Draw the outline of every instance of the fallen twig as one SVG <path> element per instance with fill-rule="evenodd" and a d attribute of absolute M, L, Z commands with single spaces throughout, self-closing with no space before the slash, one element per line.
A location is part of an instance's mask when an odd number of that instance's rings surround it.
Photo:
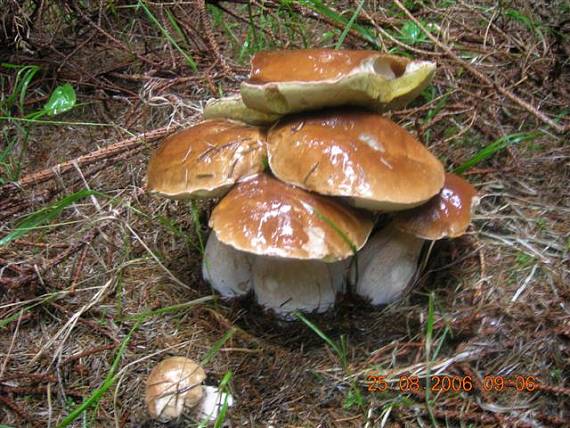
<path fill-rule="evenodd" d="M 157 140 L 169 134 L 178 128 L 175 126 L 166 126 L 151 131 L 143 133 L 73 159 L 58 164 L 52 167 L 25 176 L 16 182 L 6 184 L 0 187 L 0 196 L 4 197 L 20 189 L 27 188 L 40 183 L 45 182 L 59 175 L 60 176 L 66 174 L 75 169 L 75 165 L 80 166 L 90 165 L 101 160 L 107 159 L 131 150 L 144 142 L 149 143 Z"/>

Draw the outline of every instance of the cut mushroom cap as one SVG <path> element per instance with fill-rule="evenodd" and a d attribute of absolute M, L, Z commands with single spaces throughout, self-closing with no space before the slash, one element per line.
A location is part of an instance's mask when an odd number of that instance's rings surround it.
<path fill-rule="evenodd" d="M 216 197 L 225 194 L 230 187 L 242 178 L 261 172 L 263 168 L 263 160 L 266 154 L 264 132 L 258 128 L 227 120 L 208 120 L 177 133 L 167 138 L 148 163 L 147 186 L 150 191 L 170 198 L 179 199 L 195 197 Z"/>
<path fill-rule="evenodd" d="M 407 233 L 429 240 L 436 240 L 448 237 L 454 238 L 463 235 L 470 224 L 473 208 L 478 201 L 476 189 L 469 183 L 457 175 L 446 173 L 445 178 L 445 183 L 439 194 L 423 205 L 407 211 L 396 213 L 394 223 L 397 228 Z"/>
<path fill-rule="evenodd" d="M 373 210 L 390 211 L 408 209 L 424 203 L 439 192 L 444 182 L 444 172 L 442 164 L 413 136 L 392 121 L 375 113 L 356 110 L 332 110 L 310 114 L 298 115 L 283 119 L 270 130 L 268 137 L 268 150 L 270 169 L 279 179 L 322 194 L 348 197 L 350 202 L 356 206 Z"/>
<path fill-rule="evenodd" d="M 253 270 L 254 274 L 253 279 L 255 294 L 257 302 L 267 309 L 273 310 L 276 315 L 287 318 L 293 311 L 312 312 L 324 312 L 334 306 L 337 294 L 344 291 L 345 273 L 349 259 L 334 263 L 326 263 L 319 260 L 304 260 L 257 256 L 254 262 Z"/>
<path fill-rule="evenodd" d="M 242 251 L 263 255 L 302 259 L 318 259 L 329 262 L 345 259 L 363 246 L 372 228 L 372 220 L 365 214 L 334 200 L 307 192 L 264 175 L 259 175 L 238 184 L 215 208 L 210 219 L 210 224 L 220 241 Z"/>
<path fill-rule="evenodd" d="M 151 372 L 147 381 L 145 399 L 149 412 L 151 416 L 165 422 L 175 418 L 181 415 L 185 407 L 189 408 L 197 405 L 202 398 L 203 394 L 203 388 L 201 384 L 206 376 L 204 370 L 196 363 L 190 359 L 182 357 L 170 357 L 159 363 Z"/>
<path fill-rule="evenodd" d="M 334 106 L 347 105 L 358 105 L 381 111 L 402 106 L 420 94 L 430 81 L 435 71 L 435 64 L 427 61 L 411 61 L 406 58 L 382 54 L 372 51 L 319 49 L 305 49 L 301 50 L 282 50 L 258 52 L 252 59 L 250 79 L 241 84 L 240 89 L 244 103 L 249 107 L 261 111 L 283 114 Z"/>
<path fill-rule="evenodd" d="M 216 235 L 213 231 L 208 238 L 204 254 L 202 269 L 204 279 L 216 290 L 224 297 L 229 298 L 246 295 L 252 287 L 252 255 L 248 253 L 237 250 L 230 246 L 222 243 L 217 239 Z"/>
<path fill-rule="evenodd" d="M 262 112 L 247 107 L 243 102 L 240 94 L 208 100 L 203 113 L 205 119 L 223 118 L 236 120 L 253 125 L 270 125 L 276 122 L 282 115 Z"/>
<path fill-rule="evenodd" d="M 412 282 L 418 269 L 418 263 L 422 248 L 425 241 L 412 235 L 404 233 L 390 225 L 378 231 L 372 236 L 364 247 L 358 254 L 358 271 L 356 287 L 356 293 L 368 300 L 374 305 L 387 304 L 396 301 L 404 292 Z"/>

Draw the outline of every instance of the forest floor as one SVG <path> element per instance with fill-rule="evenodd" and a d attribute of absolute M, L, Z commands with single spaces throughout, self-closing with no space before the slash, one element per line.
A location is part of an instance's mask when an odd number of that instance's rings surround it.
<path fill-rule="evenodd" d="M 498 426 L 517 427 L 566 426 L 570 418 L 570 143 L 570 70 L 569 63 L 570 5 L 565 1 L 405 1 L 385 2 L 257 1 L 89 2 L 0 0 L 0 285 L 0 424 L 11 426 L 162 426 L 149 417 L 144 401 L 145 381 L 151 369 L 166 356 L 183 355 L 206 363 L 207 383 L 216 386 L 225 377 L 235 401 L 224 422 L 233 426 Z M 373 307 L 351 299 L 342 300 L 332 312 L 308 318 L 335 347 L 301 321 L 282 322 L 261 311 L 252 299 L 227 303 L 217 298 L 201 276 L 201 247 L 208 234 L 207 220 L 215 201 L 195 203 L 166 200 L 144 193 L 146 163 L 162 137 L 199 121 L 206 99 L 235 92 L 248 74 L 251 55 L 267 48 L 337 47 L 371 49 L 435 61 L 439 66 L 432 85 L 407 108 L 390 113 L 391 118 L 418 136 L 450 171 L 467 162 L 474 164 L 462 174 L 475 185 L 482 199 L 467 236 L 436 243 L 427 269 L 404 300 L 385 307 Z M 444 376 L 472 380 L 455 391 L 431 390 Z M 380 374 L 389 382 L 386 391 L 375 391 L 369 380 Z M 190 412 L 167 426 L 194 426 Z M 505 385 L 507 380 L 520 380 L 514 387 Z"/>

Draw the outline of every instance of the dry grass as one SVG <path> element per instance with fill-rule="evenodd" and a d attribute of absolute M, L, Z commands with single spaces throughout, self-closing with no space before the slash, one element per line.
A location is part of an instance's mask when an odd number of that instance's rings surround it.
<path fill-rule="evenodd" d="M 75 2 L 9 2 L 1 9 L 0 52 L 3 62 L 40 65 L 41 71 L 26 93 L 26 112 L 42 105 L 56 84 L 69 81 L 76 88 L 80 105 L 55 119 L 65 124 L 29 124 L 29 145 L 17 145 L 14 153 L 24 152 L 21 186 L 0 186 L 0 238 L 14 228 L 20 217 L 86 187 L 102 192 L 73 204 L 52 222 L 0 248 L 0 423 L 11 426 L 57 426 L 79 403 L 101 387 L 131 329 L 136 328 L 119 359 L 113 385 L 73 424 L 89 426 L 154 426 L 143 405 L 144 382 L 152 367 L 166 355 L 186 355 L 200 361 L 231 328 L 237 329 L 207 366 L 208 384 L 217 384 L 228 371 L 232 372 L 231 390 L 237 402 L 228 417 L 234 426 L 423 426 L 433 424 L 456 426 L 564 426 L 570 418 L 570 281 L 569 276 L 570 228 L 570 146 L 566 135 L 482 79 L 470 68 L 563 127 L 569 124 L 568 4 L 515 1 L 493 7 L 487 2 L 405 2 L 415 20 L 438 27 L 430 33 L 439 41 L 406 39 L 396 31 L 411 20 L 398 5 L 367 1 L 342 46 L 350 48 L 370 48 L 360 28 L 380 31 L 379 49 L 407 50 L 439 64 L 432 91 L 392 117 L 420 136 L 451 170 L 469 159 L 484 146 L 504 136 L 522 132 L 539 132 L 539 138 L 508 147 L 465 173 L 483 197 L 472 228 L 464 238 L 436 243 L 428 270 L 405 301 L 381 309 L 348 298 L 332 313 L 308 318 L 333 340 L 348 337 L 347 365 L 302 322 L 282 323 L 265 314 L 251 301 L 224 303 L 213 298 L 184 305 L 213 294 L 201 278 L 201 257 L 198 234 L 206 235 L 211 202 L 200 205 L 198 228 L 192 219 L 190 204 L 156 199 L 144 193 L 145 166 L 157 138 L 137 138 L 132 145 L 64 170 L 48 170 L 41 184 L 26 176 L 137 135 L 168 126 L 173 130 L 199 120 L 202 102 L 221 91 L 232 92 L 247 73 L 247 58 L 257 48 L 273 47 L 333 46 L 345 27 L 294 1 L 290 9 L 271 1 L 251 6 L 222 1 L 218 10 L 203 14 L 197 2 L 146 3 L 150 11 L 178 42 L 176 48 L 141 10 L 124 3 L 100 2 L 87 9 Z M 422 387 L 429 375 L 471 376 L 474 388 L 468 392 L 398 391 L 403 376 L 420 376 Z M 535 391 L 484 391 L 484 376 L 533 376 L 539 384 Z M 368 393 L 366 384 L 371 370 L 379 370 L 391 382 L 388 391 Z M 4 118 L 4 135 L 21 144 L 23 130 Z M 4 95 L 12 92 L 14 72 L 0 68 Z M 336 2 L 336 9 L 348 21 L 359 3 Z M 188 426 L 192 422 L 186 417 L 171 426 Z M 178 35 L 170 17 L 174 17 L 185 37 Z M 106 126 L 66 124 L 79 122 L 100 123 Z M 194 73 L 188 55 L 198 66 Z"/>

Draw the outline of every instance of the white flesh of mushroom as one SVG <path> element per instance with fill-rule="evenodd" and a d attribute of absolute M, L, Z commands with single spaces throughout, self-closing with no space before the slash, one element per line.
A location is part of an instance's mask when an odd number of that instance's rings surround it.
<path fill-rule="evenodd" d="M 253 267 L 253 281 L 256 298 L 259 304 L 268 309 L 272 309 L 277 315 L 287 318 L 290 313 L 298 310 L 304 312 L 324 312 L 334 305 L 337 292 L 343 292 L 346 267 L 349 265 L 347 260 L 330 264 L 319 260 L 303 260 L 262 256 L 256 256 Z"/>
<path fill-rule="evenodd" d="M 375 233 L 358 254 L 358 275 L 355 293 L 367 299 L 374 305 L 387 304 L 396 301 L 410 284 L 417 272 L 419 259 L 424 240 L 399 231 L 389 226 Z M 354 271 L 350 275 L 354 279 Z"/>
<path fill-rule="evenodd" d="M 221 243 L 217 238 L 215 232 L 211 232 L 207 242 L 203 259 L 202 269 L 203 277 L 207 282 L 225 298 L 231 298 L 245 295 L 249 292 L 252 286 L 252 257 L 250 254 L 237 250 L 230 246 Z"/>
<path fill-rule="evenodd" d="M 225 403 L 226 403 L 228 408 L 233 405 L 233 398 L 229 393 L 220 392 L 215 386 L 203 386 L 204 394 L 197 410 L 198 417 L 201 419 L 206 418 L 211 421 L 215 421 Z"/>

